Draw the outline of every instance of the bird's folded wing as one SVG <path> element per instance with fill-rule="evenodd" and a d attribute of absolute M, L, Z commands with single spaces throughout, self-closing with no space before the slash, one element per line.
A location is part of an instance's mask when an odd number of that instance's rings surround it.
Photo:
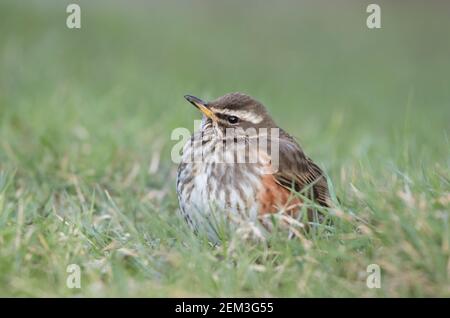
<path fill-rule="evenodd" d="M 279 141 L 279 157 L 278 168 L 274 174 L 276 181 L 282 186 L 290 190 L 294 190 L 308 197 L 323 206 L 330 207 L 330 198 L 327 181 L 326 177 L 321 169 L 310 159 L 305 155 L 299 146 L 292 138 Z"/>

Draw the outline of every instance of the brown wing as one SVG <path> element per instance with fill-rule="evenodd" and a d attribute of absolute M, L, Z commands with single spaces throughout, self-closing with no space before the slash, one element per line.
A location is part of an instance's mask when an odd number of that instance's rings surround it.
<path fill-rule="evenodd" d="M 282 186 L 290 190 L 294 189 L 296 191 L 312 199 L 323 206 L 331 207 L 331 203 L 327 181 L 326 177 L 323 172 L 311 159 L 307 157 L 294 139 L 290 136 L 283 132 L 284 133 L 280 136 L 279 149 L 279 168 L 274 174 L 276 181 Z"/>

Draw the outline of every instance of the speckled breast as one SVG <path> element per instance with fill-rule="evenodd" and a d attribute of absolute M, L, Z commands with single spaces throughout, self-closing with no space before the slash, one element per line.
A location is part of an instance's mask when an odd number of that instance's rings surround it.
<path fill-rule="evenodd" d="M 196 230 L 200 228 L 206 229 L 210 237 L 214 236 L 212 223 L 233 221 L 238 224 L 241 220 L 256 220 L 260 206 L 257 198 L 261 188 L 261 182 L 264 171 L 261 163 L 250 159 L 248 144 L 244 143 L 236 143 L 231 147 L 224 140 L 210 136 L 201 136 L 197 134 L 183 148 L 182 161 L 178 169 L 177 184 L 177 190 L 181 213 L 190 225 Z M 237 154 L 247 154 L 242 158 L 238 159 Z"/>

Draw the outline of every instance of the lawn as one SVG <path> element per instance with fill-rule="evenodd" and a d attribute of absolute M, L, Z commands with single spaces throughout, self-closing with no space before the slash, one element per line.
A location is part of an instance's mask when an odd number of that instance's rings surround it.
<path fill-rule="evenodd" d="M 366 1 L 276 1 L 151 1 L 137 1 L 132 5 L 119 1 L 0 1 L 0 296 L 99 296 L 180 297 L 184 296 L 365 297 L 450 296 L 450 37 L 449 3 L 434 1 L 396 2 L 380 1 L 383 28 L 372 31 L 366 27 Z M 177 141 L 169 138 L 176 127 L 192 129 L 200 114 L 182 98 L 188 93 L 210 100 L 233 90 L 248 93 L 264 103 L 279 124 L 297 138 L 309 155 L 326 171 L 341 202 L 330 231 L 313 231 L 297 239 L 287 240 L 284 232 L 278 230 L 264 242 L 245 241 L 233 234 L 216 248 L 193 234 L 179 215 L 175 187 L 176 165 L 169 154 Z M 66 5 L 73 2 L 81 5 L 81 30 L 66 28 Z M 381 287 L 372 289 L 366 285 L 367 265 L 376 264 L 381 268 Z M 81 288 L 67 288 L 68 264 L 77 264 L 81 270 Z"/>

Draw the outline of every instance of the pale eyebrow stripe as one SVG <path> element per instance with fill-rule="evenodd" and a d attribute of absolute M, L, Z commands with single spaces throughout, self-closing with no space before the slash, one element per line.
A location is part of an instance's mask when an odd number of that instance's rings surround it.
<path fill-rule="evenodd" d="M 225 115 L 234 116 L 235 116 L 239 118 L 250 122 L 254 124 L 257 124 L 263 121 L 263 117 L 259 115 L 257 115 L 248 111 L 242 110 L 231 110 L 225 109 L 211 108 L 214 112 Z"/>

